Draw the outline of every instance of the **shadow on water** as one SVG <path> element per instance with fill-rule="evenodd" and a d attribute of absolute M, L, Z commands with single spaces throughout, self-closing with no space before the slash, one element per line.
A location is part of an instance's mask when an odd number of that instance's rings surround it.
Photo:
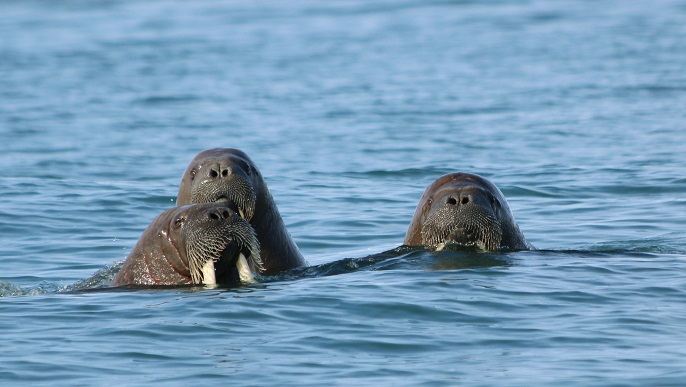
<path fill-rule="evenodd" d="M 453 248 L 440 251 L 431 251 L 422 247 L 400 246 L 398 248 L 360 258 L 348 258 L 324 264 L 291 270 L 285 273 L 269 277 L 269 281 L 276 280 L 290 280 L 331 276 L 366 270 L 374 271 L 385 270 L 425 270 L 429 271 L 442 270 L 456 270 L 468 268 L 478 268 L 500 266 L 512 266 L 513 260 L 505 253 L 487 253 L 476 251 L 471 248 Z"/>

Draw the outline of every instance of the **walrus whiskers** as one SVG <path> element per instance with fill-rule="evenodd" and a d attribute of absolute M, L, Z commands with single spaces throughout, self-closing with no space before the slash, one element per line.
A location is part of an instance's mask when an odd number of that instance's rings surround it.
<path fill-rule="evenodd" d="M 192 237 L 187 249 L 187 253 L 191 277 L 194 284 L 201 284 L 212 285 L 216 284 L 215 262 L 219 261 L 222 257 L 222 253 L 228 248 L 231 243 L 236 243 L 238 250 L 238 256 L 235 264 L 242 282 L 244 278 L 249 282 L 254 282 L 255 274 L 263 271 L 258 242 L 253 228 L 242 217 L 240 220 L 220 228 L 210 233 L 201 233 Z"/>

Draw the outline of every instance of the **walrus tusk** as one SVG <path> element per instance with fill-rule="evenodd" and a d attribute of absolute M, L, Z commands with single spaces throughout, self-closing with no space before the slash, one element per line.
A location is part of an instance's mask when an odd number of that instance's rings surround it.
<path fill-rule="evenodd" d="M 208 285 L 216 285 L 216 277 L 215 272 L 214 261 L 211 259 L 207 261 L 207 262 L 202 268 L 203 280 L 203 284 Z"/>
<path fill-rule="evenodd" d="M 241 283 L 256 283 L 255 277 L 250 268 L 247 261 L 245 256 L 242 252 L 238 257 L 236 265 L 238 272 Z M 209 259 L 208 262 L 202 267 L 203 279 L 203 285 L 216 285 L 216 279 L 214 261 Z"/>
<path fill-rule="evenodd" d="M 238 271 L 239 277 L 242 283 L 255 283 L 256 281 L 253 273 L 249 266 L 245 256 L 242 252 L 237 259 L 236 267 Z"/>

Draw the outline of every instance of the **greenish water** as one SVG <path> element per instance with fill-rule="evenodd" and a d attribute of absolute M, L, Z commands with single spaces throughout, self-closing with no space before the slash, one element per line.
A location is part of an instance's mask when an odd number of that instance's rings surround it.
<path fill-rule="evenodd" d="M 228 2 L 126 1 L 108 2 L 0 1 L 0 262 L 0 382 L 7 384 L 57 385 L 233 383 L 240 385 L 531 385 L 680 385 L 685 379 L 686 296 L 686 167 L 686 6 L 680 1 L 464 1 Z M 311 266 L 240 288 L 123 290 L 106 288 L 112 267 L 126 257 L 149 222 L 174 203 L 180 176 L 195 153 L 212 147 L 235 147 L 246 151 L 261 169 L 291 234 Z M 436 253 L 399 247 L 421 194 L 436 177 L 458 170 L 489 177 L 502 190 L 525 236 L 540 250 L 493 254 L 458 251 Z"/>

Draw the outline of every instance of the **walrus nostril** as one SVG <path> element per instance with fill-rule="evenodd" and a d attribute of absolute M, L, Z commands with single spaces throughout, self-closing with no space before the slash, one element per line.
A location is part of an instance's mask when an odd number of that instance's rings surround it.
<path fill-rule="evenodd" d="M 446 202 L 451 205 L 455 205 L 457 204 L 457 200 L 455 198 L 451 197 L 449 197 Z"/>
<path fill-rule="evenodd" d="M 213 211 L 208 214 L 209 218 L 216 220 L 220 219 L 219 218 L 219 215 L 215 212 Z"/>
<path fill-rule="evenodd" d="M 213 178 L 215 178 L 219 176 L 218 172 L 216 170 L 212 169 L 209 173 L 209 176 Z"/>
<path fill-rule="evenodd" d="M 228 169 L 223 169 L 225 170 L 222 170 L 221 174 L 224 178 L 225 177 L 229 175 L 229 171 Z"/>
<path fill-rule="evenodd" d="M 230 216 L 229 212 L 226 210 L 225 209 L 222 213 L 223 217 L 226 219 L 228 219 Z"/>
<path fill-rule="evenodd" d="M 469 196 L 464 196 L 461 200 L 462 205 L 467 204 L 471 201 L 470 200 Z"/>

